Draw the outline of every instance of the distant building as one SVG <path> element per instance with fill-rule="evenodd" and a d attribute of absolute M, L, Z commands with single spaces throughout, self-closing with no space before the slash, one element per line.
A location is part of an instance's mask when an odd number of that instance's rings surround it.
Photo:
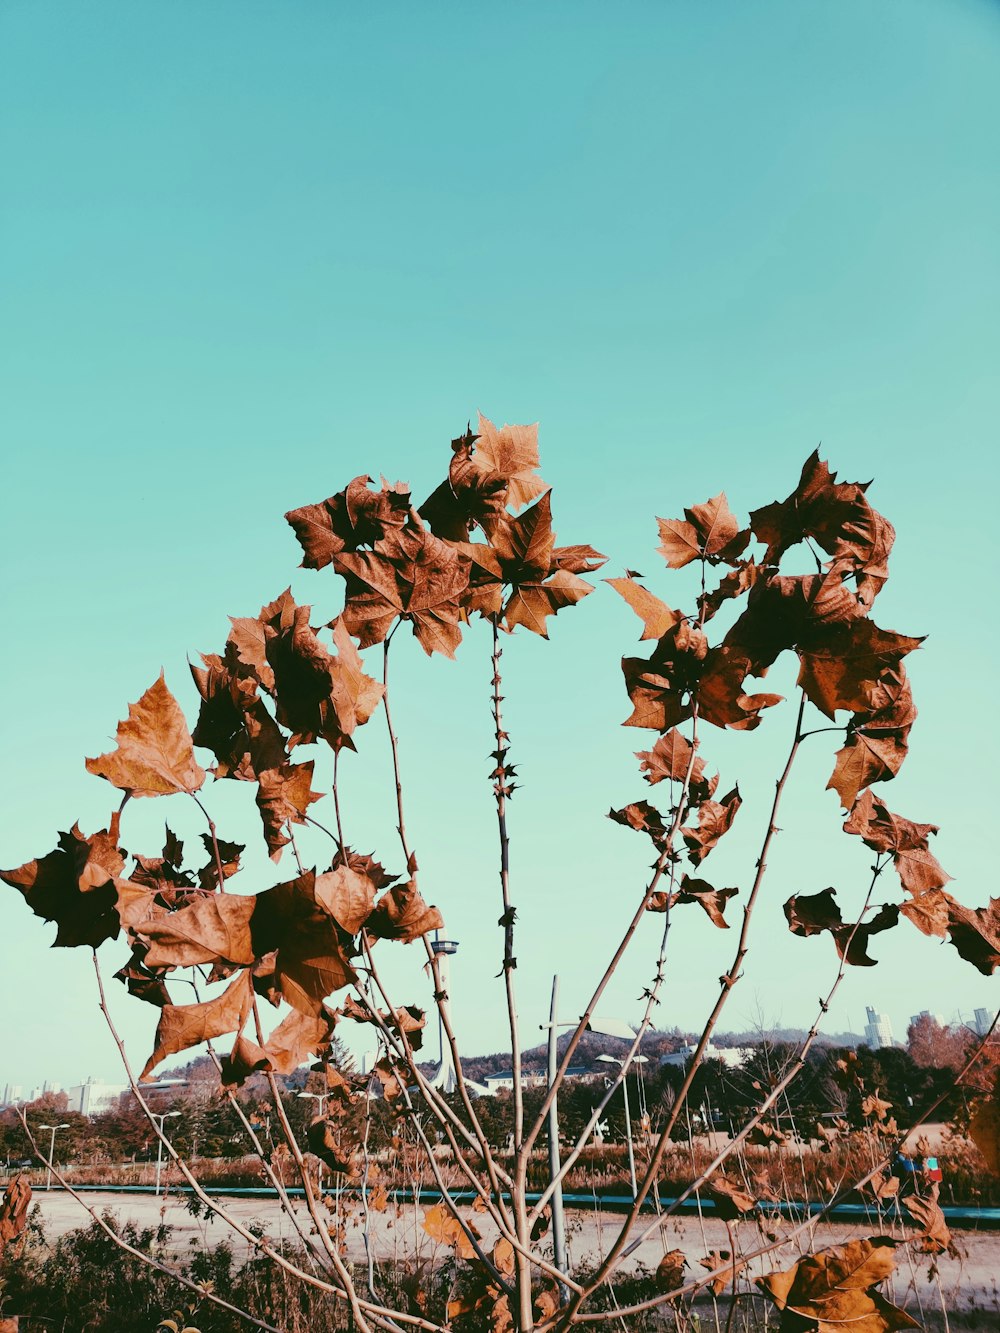
<path fill-rule="evenodd" d="M 982 1008 L 977 1008 L 974 1012 L 974 1018 L 972 1026 L 980 1037 L 985 1036 L 989 1030 L 993 1020 L 993 1015 L 988 1009 Z"/>
<path fill-rule="evenodd" d="M 911 1015 L 910 1022 L 911 1026 L 923 1020 L 930 1020 L 939 1027 L 946 1027 L 945 1021 L 942 1015 L 925 1010 L 915 1015 Z"/>
<path fill-rule="evenodd" d="M 866 1007 L 867 1022 L 865 1026 L 865 1042 L 871 1049 L 878 1049 L 895 1046 L 891 1024 L 887 1015 L 877 1012 L 873 1007 Z"/>
<path fill-rule="evenodd" d="M 751 1047 L 717 1047 L 709 1042 L 704 1051 L 704 1059 L 718 1059 L 731 1068 L 740 1067 L 751 1052 Z M 661 1066 L 684 1067 L 693 1057 L 696 1048 L 690 1045 L 685 1045 L 678 1050 L 664 1056 L 660 1062 Z"/>
<path fill-rule="evenodd" d="M 514 1082 L 513 1070 L 508 1069 L 483 1076 L 482 1085 L 486 1095 L 492 1096 L 503 1090 L 512 1090 Z M 522 1072 L 521 1083 L 522 1087 L 545 1086 L 547 1079 L 547 1074 L 539 1072 Z M 596 1076 L 596 1071 L 584 1066 L 570 1066 L 564 1075 L 567 1079 Z"/>
<path fill-rule="evenodd" d="M 17 1105 L 23 1101 L 23 1086 L 9 1083 L 4 1086 L 2 1097 L 2 1104 L 6 1106 Z"/>
<path fill-rule="evenodd" d="M 115 1108 L 119 1098 L 126 1090 L 126 1084 L 108 1084 L 99 1079 L 90 1078 L 83 1084 L 67 1088 L 68 1110 L 91 1116 Z"/>

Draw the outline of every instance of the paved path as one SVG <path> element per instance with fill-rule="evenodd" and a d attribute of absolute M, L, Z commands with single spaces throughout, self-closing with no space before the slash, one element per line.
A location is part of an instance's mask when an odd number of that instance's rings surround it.
<path fill-rule="evenodd" d="M 1000 1232 L 954 1232 L 960 1258 L 941 1255 L 935 1260 L 949 1311 L 976 1309 L 975 1329 L 1000 1330 Z M 220 1217 L 210 1222 L 190 1215 L 183 1197 L 94 1193 L 85 1194 L 86 1204 L 100 1212 L 109 1211 L 120 1221 L 131 1219 L 146 1227 L 163 1221 L 173 1228 L 172 1247 L 179 1257 L 190 1253 L 190 1241 L 208 1248 L 225 1238 L 233 1238 L 238 1255 L 249 1249 Z M 674 1218 L 667 1224 L 663 1239 L 655 1237 L 645 1242 L 630 1260 L 654 1269 L 666 1249 L 681 1249 L 688 1258 L 688 1278 L 703 1272 L 698 1261 L 710 1251 L 731 1248 L 724 1224 L 710 1219 Z M 412 1255 L 416 1245 L 424 1257 L 433 1257 L 435 1246 L 419 1225 L 425 1208 L 406 1204 L 373 1214 L 372 1243 L 380 1261 Z M 616 1237 L 621 1217 L 573 1211 L 566 1213 L 571 1259 L 577 1265 L 598 1261 Z M 940 1310 L 941 1296 L 930 1258 L 900 1251 L 894 1297 L 919 1317 L 918 1301 L 924 1310 Z M 227 1214 L 243 1225 L 260 1222 L 273 1237 L 295 1238 L 294 1227 L 274 1199 L 219 1199 Z M 41 1209 L 46 1235 L 51 1239 L 89 1222 L 83 1206 L 65 1193 L 40 1191 L 33 1196 Z M 816 1246 L 835 1244 L 855 1236 L 871 1234 L 871 1228 L 829 1223 L 817 1227 Z M 345 1238 L 350 1260 L 364 1260 L 363 1234 L 353 1215 L 346 1219 Z M 797 1254 L 790 1246 L 769 1256 L 751 1275 L 790 1266 Z M 756 1222 L 741 1223 L 740 1248 L 753 1248 L 762 1238 Z M 473 1215 L 486 1243 L 493 1243 L 488 1219 Z M 310 1222 L 303 1204 L 296 1204 L 301 1225 L 308 1233 Z"/>

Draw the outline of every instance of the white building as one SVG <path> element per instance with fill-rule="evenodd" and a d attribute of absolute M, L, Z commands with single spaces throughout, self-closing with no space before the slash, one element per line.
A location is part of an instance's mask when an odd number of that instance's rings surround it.
<path fill-rule="evenodd" d="M 886 1047 L 891 1047 L 895 1045 L 891 1024 L 887 1015 L 877 1012 L 873 1007 L 866 1007 L 867 1022 L 865 1026 L 865 1042 L 871 1049 L 880 1049 Z"/>
<path fill-rule="evenodd" d="M 740 1067 L 751 1052 L 751 1048 L 735 1047 L 737 1048 L 716 1047 L 711 1042 L 705 1047 L 704 1058 L 720 1060 L 730 1068 Z M 677 1067 L 683 1067 L 692 1059 L 696 1047 L 685 1045 L 675 1052 L 669 1053 L 662 1058 L 661 1065 Z"/>
<path fill-rule="evenodd" d="M 911 1025 L 918 1023 L 920 1020 L 929 1019 L 939 1027 L 945 1027 L 945 1022 L 944 1017 L 940 1014 L 925 1010 L 917 1014 L 911 1015 L 910 1022 Z"/>
<path fill-rule="evenodd" d="M 119 1098 L 126 1090 L 126 1084 L 109 1084 L 91 1077 L 83 1085 L 76 1085 L 67 1089 L 68 1103 L 68 1110 L 90 1116 L 115 1108 Z"/>
<path fill-rule="evenodd" d="M 977 1008 L 974 1012 L 973 1026 L 977 1035 L 982 1037 L 988 1032 L 993 1020 L 993 1015 L 988 1009 L 982 1008 Z"/>

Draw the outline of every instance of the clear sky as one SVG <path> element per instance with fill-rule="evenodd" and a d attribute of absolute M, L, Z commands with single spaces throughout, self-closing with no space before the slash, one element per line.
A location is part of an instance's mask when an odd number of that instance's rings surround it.
<path fill-rule="evenodd" d="M 609 553 L 608 575 L 637 567 L 669 602 L 680 598 L 655 552 L 655 522 L 724 488 L 738 512 L 787 494 L 816 443 L 847 479 L 876 479 L 870 496 L 899 529 L 892 580 L 876 607 L 880 624 L 930 637 L 911 665 L 920 712 L 907 768 L 884 792 L 893 810 L 942 825 L 936 850 L 964 901 L 982 905 L 996 885 L 996 499 L 1000 281 L 1000 5 L 970 0 L 604 4 L 86 3 L 7 0 L 0 9 L 0 428 L 3 448 L 2 865 L 50 851 L 58 828 L 104 826 L 115 794 L 82 767 L 161 668 L 194 719 L 186 657 L 222 647 L 230 614 L 251 614 L 288 584 L 327 617 L 336 610 L 337 581 L 303 571 L 284 510 L 327 496 L 362 471 L 410 481 L 421 499 L 442 477 L 450 439 L 479 408 L 497 421 L 537 421 L 559 536 Z M 531 1041 L 556 967 L 570 1016 L 641 891 L 649 845 L 603 818 L 608 808 L 648 794 L 631 754 L 653 737 L 618 725 L 628 712 L 618 658 L 634 649 L 640 625 L 605 586 L 555 621 L 551 644 L 514 636 L 505 659 L 508 727 L 524 785 L 511 806 L 513 892 L 521 923 L 518 982 Z M 461 944 L 453 975 L 461 1035 L 472 1052 L 503 1044 L 494 820 L 488 783 L 487 634 L 477 625 L 452 664 L 399 640 L 396 699 L 410 824 L 425 887 Z M 789 893 L 836 885 L 846 906 L 861 899 L 869 853 L 840 833 L 836 796 L 822 791 L 833 759 L 821 736 L 803 762 L 807 788 L 787 806 L 747 969 L 723 1025 L 807 1024 L 836 962 L 829 939 L 792 939 L 780 910 Z M 47 951 L 52 932 L 6 887 L 0 895 L 0 1082 L 116 1074 L 116 1056 L 99 1020 L 87 951 Z M 910 1013 L 997 1004 L 998 984 L 906 926 L 874 941 L 879 967 L 850 975 L 829 1020 L 859 1030 L 865 1002 L 887 1010 L 901 1036 Z M 787 706 L 750 738 L 711 734 L 703 752 L 747 797 L 733 835 L 704 865 L 708 878 L 747 890 L 776 765 L 794 724 Z M 680 918 L 659 1026 L 696 1025 L 735 944 L 691 908 Z M 384 729 L 377 719 L 344 765 L 349 836 L 397 868 Z M 200 831 L 183 797 L 135 803 L 123 829 L 126 846 L 155 854 L 164 818 L 190 841 Z M 605 1008 L 629 1017 L 649 976 L 658 922 L 649 922 Z M 256 826 L 250 788 L 208 789 L 225 837 Z M 141 1064 L 156 1016 L 114 987 L 117 1011 Z M 416 949 L 399 952 L 400 1001 L 422 998 L 427 985 Z M 252 892 L 293 873 L 255 850 L 241 879 Z M 126 954 L 122 942 L 104 947 L 109 973 Z"/>

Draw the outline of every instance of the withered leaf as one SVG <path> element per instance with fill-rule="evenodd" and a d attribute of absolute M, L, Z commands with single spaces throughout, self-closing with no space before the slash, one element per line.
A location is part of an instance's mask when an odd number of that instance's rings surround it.
<path fill-rule="evenodd" d="M 723 560 L 733 562 L 741 555 L 751 537 L 749 529 L 740 532 L 738 523 L 730 510 L 724 492 L 702 504 L 685 510 L 686 521 L 657 519 L 661 541 L 658 549 L 670 568 L 679 569 L 694 560 L 702 557 L 714 563 Z"/>
<path fill-rule="evenodd" d="M 114 974 L 115 978 L 125 984 L 130 995 L 161 1008 L 172 1002 L 163 978 L 164 972 L 154 972 L 144 966 L 137 955 L 133 954 L 131 961 Z"/>
<path fill-rule="evenodd" d="M 480 1233 L 470 1219 L 463 1224 L 442 1200 L 426 1210 L 421 1225 L 424 1231 L 437 1243 L 453 1247 L 460 1258 L 470 1259 L 474 1257 L 476 1252 L 470 1238 L 469 1233 L 478 1240 Z"/>
<path fill-rule="evenodd" d="M 272 972 L 258 974 L 254 984 L 267 992 L 276 991 L 293 1007 L 311 1016 L 322 1016 L 324 999 L 357 979 L 347 957 L 345 940 L 336 923 L 316 900 L 314 871 L 308 871 L 294 880 L 280 884 L 257 895 L 255 911 L 250 921 L 254 955 L 258 958 L 273 951 L 275 955 Z"/>
<path fill-rule="evenodd" d="M 852 966 L 874 966 L 877 960 L 871 958 L 866 951 L 872 936 L 894 927 L 898 923 L 899 907 L 884 903 L 869 922 L 844 923 L 839 907 L 834 900 L 835 889 L 829 888 L 814 895 L 793 895 L 783 906 L 792 934 L 807 936 L 827 931 L 831 934 L 840 957 Z"/>
<path fill-rule="evenodd" d="M 604 581 L 618 592 L 643 622 L 643 632 L 639 640 L 659 640 L 679 619 L 679 615 L 632 577 L 604 579 Z"/>
<path fill-rule="evenodd" d="M 698 605 L 704 621 L 711 619 L 727 601 L 737 598 L 750 591 L 766 573 L 766 567 L 750 559 L 731 562 L 734 566 L 720 581 L 716 588 L 698 596 Z"/>
<path fill-rule="evenodd" d="M 639 831 L 648 833 L 657 847 L 661 847 L 665 841 L 667 829 L 660 811 L 643 799 L 618 810 L 610 810 L 608 816 L 613 821 Z"/>
<path fill-rule="evenodd" d="M 732 1180 L 724 1175 L 717 1175 L 711 1179 L 706 1188 L 706 1194 L 713 1202 L 716 1215 L 724 1220 L 735 1220 L 752 1212 L 756 1206 L 756 1200 L 748 1193 L 741 1182 Z"/>
<path fill-rule="evenodd" d="M 412 879 L 405 884 L 392 886 L 380 899 L 364 924 L 366 931 L 373 937 L 400 941 L 410 943 L 433 930 L 443 928 L 444 921 L 437 907 L 427 905 Z"/>
<path fill-rule="evenodd" d="M 0 878 L 20 892 L 35 915 L 57 924 L 55 947 L 98 946 L 105 940 L 117 937 L 120 923 L 116 912 L 117 892 L 114 882 L 124 867 L 124 858 L 118 846 L 118 820 L 116 814 L 109 829 L 85 836 L 76 823 L 68 833 L 60 833 L 57 848 L 40 859 L 34 859 L 17 868 L 0 872 Z"/>
<path fill-rule="evenodd" d="M 355 1167 L 355 1156 L 353 1147 L 326 1118 L 318 1118 L 311 1122 L 307 1130 L 307 1144 L 310 1152 L 317 1157 L 332 1171 L 345 1174 L 353 1174 Z"/>
<path fill-rule="evenodd" d="M 842 1326 L 861 1329 L 868 1333 L 890 1333 L 894 1330 L 920 1327 L 905 1312 L 890 1304 L 873 1289 L 892 1274 L 895 1264 L 893 1252 L 897 1242 L 887 1236 L 854 1240 L 818 1251 L 799 1260 L 788 1270 L 757 1278 L 756 1283 L 781 1310 L 791 1312 L 803 1319 L 817 1321 L 818 1326 L 832 1331 Z"/>
<path fill-rule="evenodd" d="M 509 503 L 516 511 L 528 504 L 546 489 L 545 484 L 536 474 L 539 463 L 537 423 L 530 425 L 504 425 L 499 431 L 492 422 L 480 413 L 478 419 L 478 436 L 476 442 L 476 451 L 480 464 L 489 471 L 499 474 L 507 481 Z"/>
<path fill-rule="evenodd" d="M 264 1050 L 274 1072 L 285 1075 L 290 1074 L 310 1057 L 319 1053 L 329 1043 L 334 1024 L 332 1016 L 324 1009 L 318 1014 L 306 1014 L 293 1007 L 272 1032 L 265 1043 Z"/>
<path fill-rule="evenodd" d="M 281 768 L 260 773 L 256 801 L 264 827 L 264 834 L 272 860 L 279 860 L 281 849 L 291 840 L 284 828 L 287 822 L 304 823 L 310 805 L 322 797 L 311 789 L 314 761 L 310 761 L 299 765 L 288 764 Z"/>
<path fill-rule="evenodd" d="M 337 554 L 380 541 L 390 529 L 403 525 L 409 512 L 410 500 L 408 488 L 402 482 L 390 486 L 383 477 L 380 491 L 370 490 L 371 477 L 362 475 L 353 479 L 344 490 L 319 503 L 304 506 L 287 513 L 285 517 L 292 527 L 304 553 L 302 567 L 318 570 L 331 563 Z"/>
<path fill-rule="evenodd" d="M 1000 897 L 990 899 L 987 908 L 968 909 L 944 892 L 948 907 L 950 940 L 962 958 L 970 962 L 984 975 L 991 975 L 1000 963 Z"/>
<path fill-rule="evenodd" d="M 0 1200 L 0 1257 L 8 1245 L 18 1240 L 23 1235 L 27 1228 L 32 1192 L 29 1182 L 19 1173 L 8 1183 Z"/>
<path fill-rule="evenodd" d="M 202 701 L 197 723 L 192 734 L 194 744 L 211 750 L 217 761 L 214 773 L 217 778 L 228 777 L 252 781 L 260 771 L 277 767 L 287 761 L 285 738 L 257 693 L 258 680 L 249 668 L 239 662 L 235 644 L 229 640 L 224 658 L 214 654 L 202 654 L 203 667 L 189 666 Z"/>
<path fill-rule="evenodd" d="M 936 1199 L 932 1197 L 925 1198 L 910 1194 L 904 1201 L 905 1208 L 922 1230 L 915 1242 L 915 1247 L 920 1253 L 937 1254 L 953 1250 L 953 1241 L 942 1211 Z"/>
<path fill-rule="evenodd" d="M 221 1084 L 226 1088 L 242 1085 L 253 1073 L 270 1070 L 271 1066 L 265 1051 L 255 1043 L 238 1032 L 231 1053 L 221 1058 Z"/>
<path fill-rule="evenodd" d="M 689 802 L 695 804 L 711 796 L 717 785 L 718 777 L 705 780 L 705 762 L 696 756 L 692 760 L 693 750 L 692 744 L 675 728 L 668 731 L 657 740 L 651 751 L 637 752 L 636 757 L 640 759 L 640 767 L 647 781 L 652 785 L 664 780 L 683 781 L 687 775 L 690 767 Z"/>
<path fill-rule="evenodd" d="M 832 720 L 838 709 L 865 714 L 870 708 L 873 692 L 884 672 L 897 670 L 903 657 L 919 647 L 923 639 L 880 629 L 871 619 L 861 617 L 848 624 L 835 625 L 809 640 L 799 642 L 800 671 L 797 682 L 812 702 Z"/>
<path fill-rule="evenodd" d="M 399 879 L 400 875 L 388 874 L 382 864 L 375 860 L 373 855 L 358 853 L 346 845 L 337 851 L 329 869 L 334 870 L 341 866 L 347 866 L 356 873 L 367 878 L 380 890 L 389 886 Z"/>
<path fill-rule="evenodd" d="M 731 1252 L 727 1250 L 714 1250 L 699 1260 L 700 1266 L 712 1272 L 723 1269 L 725 1265 L 730 1265 L 725 1271 L 717 1272 L 709 1284 L 713 1292 L 717 1296 L 721 1295 L 728 1283 L 735 1277 L 735 1273 L 741 1265 L 734 1266 L 731 1262 L 732 1258 Z"/>
<path fill-rule="evenodd" d="M 861 790 L 872 783 L 891 780 L 900 769 L 908 753 L 906 735 L 895 731 L 884 733 L 858 729 L 849 731 L 845 745 L 837 753 L 835 767 L 826 788 L 838 792 L 843 808 L 850 809 Z"/>
<path fill-rule="evenodd" d="M 729 925 L 724 916 L 725 907 L 730 898 L 738 894 L 738 889 L 733 887 L 716 890 L 711 884 L 701 879 L 692 879 L 685 875 L 682 881 L 679 891 L 672 895 L 671 906 L 675 904 L 696 903 L 703 909 L 713 923 L 719 928 L 728 929 Z"/>
<path fill-rule="evenodd" d="M 366 875 L 346 866 L 339 866 L 316 877 L 315 894 L 317 902 L 328 912 L 349 935 L 356 935 L 371 914 L 377 887 L 376 883 Z"/>
<path fill-rule="evenodd" d="M 255 961 L 249 924 L 257 902 L 256 897 L 227 894 L 200 895 L 190 905 L 173 912 L 137 922 L 129 932 L 149 942 L 144 964 L 150 968 L 181 967 L 220 962 L 236 966 L 248 966 Z"/>
<path fill-rule="evenodd" d="M 942 888 L 951 878 L 941 867 L 929 849 L 928 838 L 939 831 L 936 825 L 920 824 L 893 813 L 868 789 L 858 797 L 844 826 L 846 832 L 860 836 L 867 846 L 878 852 L 890 852 L 904 889 L 916 897 L 930 890 Z"/>
<path fill-rule="evenodd" d="M 683 1271 L 686 1264 L 686 1257 L 682 1250 L 676 1249 L 666 1253 L 658 1264 L 654 1277 L 654 1283 L 657 1290 L 667 1292 L 676 1290 L 683 1285 L 684 1280 Z"/>
<path fill-rule="evenodd" d="M 508 499 L 509 485 L 507 478 L 491 468 L 475 448 L 478 436 L 468 428 L 465 433 L 452 441 L 452 456 L 448 476 L 420 507 L 419 514 L 428 524 L 435 536 L 454 542 L 468 542 L 471 525 L 485 526 L 503 514 Z"/>
<path fill-rule="evenodd" d="M 375 1008 L 366 1001 L 360 1002 L 348 994 L 345 1000 L 341 1012 L 345 1018 L 358 1022 L 382 1026 L 406 1036 L 409 1044 L 414 1050 L 420 1049 L 422 1042 L 422 1033 L 426 1026 L 426 1012 L 415 1005 L 400 1006 L 390 1013 L 384 1010 Z"/>
<path fill-rule="evenodd" d="M 681 834 L 688 849 L 689 860 L 698 866 L 731 827 L 742 801 L 737 787 L 735 787 L 718 801 L 712 799 L 702 802 L 698 810 L 698 826 L 681 828 Z"/>
<path fill-rule="evenodd" d="M 412 525 L 388 533 L 374 551 L 346 553 L 334 557 L 337 570 L 347 578 L 346 604 L 343 614 L 344 627 L 366 647 L 384 640 L 397 617 L 410 621 L 417 639 L 428 654 L 438 651 L 451 658 L 461 638 L 460 621 L 462 596 L 469 584 L 470 561 L 459 548 L 434 536 L 422 526 Z"/>
<path fill-rule="evenodd" d="M 137 702 L 129 705 L 129 717 L 117 725 L 118 749 L 96 758 L 86 760 L 86 769 L 135 797 L 151 797 L 178 792 L 194 793 L 204 784 L 205 773 L 195 760 L 191 736 L 179 705 L 169 690 L 162 674 Z"/>
<path fill-rule="evenodd" d="M 1000 1101 L 994 1096 L 981 1100 L 969 1123 L 969 1135 L 985 1159 L 990 1170 L 994 1175 L 1000 1172 Z"/>
<path fill-rule="evenodd" d="M 157 1028 L 154 1049 L 140 1076 L 140 1082 L 147 1081 L 149 1074 L 167 1056 L 192 1047 L 212 1038 L 231 1032 L 242 1032 L 250 1012 L 252 996 L 249 974 L 241 970 L 224 992 L 210 1000 L 185 1006 L 171 1005 L 164 1006 Z"/>

